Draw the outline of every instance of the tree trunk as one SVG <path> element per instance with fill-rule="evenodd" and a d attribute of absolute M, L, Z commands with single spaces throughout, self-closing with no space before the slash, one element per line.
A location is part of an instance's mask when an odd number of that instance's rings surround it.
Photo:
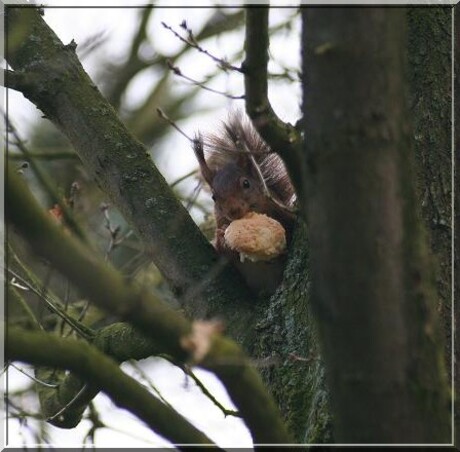
<path fill-rule="evenodd" d="M 332 442 L 332 429 L 324 378 L 324 370 L 321 359 L 315 326 L 311 317 L 310 300 L 310 274 L 308 250 L 307 229 L 304 224 L 300 224 L 295 233 L 282 285 L 270 300 L 258 302 L 255 327 L 250 336 L 252 341 L 251 355 L 257 357 L 262 375 L 272 394 L 276 399 L 289 429 L 297 443 L 323 443 Z"/>
<path fill-rule="evenodd" d="M 408 12 L 408 42 L 410 102 L 414 128 L 415 142 L 414 150 L 417 163 L 417 189 L 421 200 L 423 220 L 429 235 L 436 281 L 437 301 L 437 309 L 441 316 L 445 339 L 444 343 L 447 372 L 450 386 L 455 375 L 457 379 L 455 387 L 459 387 L 458 379 L 460 374 L 458 350 L 452 350 L 452 316 L 460 319 L 460 313 L 457 301 L 455 314 L 452 310 L 452 178 L 452 98 L 454 86 L 452 86 L 452 16 L 454 11 L 459 21 L 459 8 L 411 8 Z M 458 403 L 456 403 L 455 423 L 457 432 L 460 417 Z M 460 44 L 460 34 L 457 26 L 455 47 L 458 51 Z M 455 267 L 458 273 L 458 248 L 459 238 L 455 242 L 457 250 Z M 458 301 L 458 276 L 455 280 L 455 296 Z M 458 74 L 458 56 L 455 60 L 455 73 Z M 459 207 L 456 207 L 456 225 L 458 226 Z M 456 362 L 457 370 L 452 372 L 452 361 Z M 456 168 L 460 164 L 456 153 Z M 456 108 L 457 118 L 459 109 L 457 104 Z M 458 89 L 458 76 L 455 80 Z M 458 182 L 453 185 L 458 188 Z M 458 150 L 458 137 L 456 141 Z M 455 358 L 451 354 L 456 353 Z M 458 126 L 456 132 L 458 136 Z M 458 195 L 456 199 L 458 205 Z"/>
<path fill-rule="evenodd" d="M 309 168 L 308 207 L 313 286 L 312 300 L 318 324 L 334 416 L 335 439 L 339 442 L 368 443 L 450 443 L 448 396 L 442 357 L 441 334 L 437 321 L 434 291 L 423 230 L 417 212 L 417 200 L 414 194 L 411 133 L 406 102 L 405 58 L 406 32 L 406 11 L 402 9 L 335 8 L 313 9 L 303 10 L 303 74 L 306 151 Z"/>
<path fill-rule="evenodd" d="M 454 351 L 455 363 L 454 373 L 455 379 L 455 392 L 454 396 L 456 401 L 455 406 L 455 444 L 458 449 L 460 443 L 458 435 L 460 431 L 460 356 L 458 342 L 458 322 L 460 318 L 460 286 L 458 274 L 460 267 L 460 231 L 459 227 L 460 223 L 460 198 L 458 189 L 459 185 L 459 181 L 458 177 L 460 165 L 460 128 L 458 126 L 454 128 L 455 134 L 454 152 L 455 176 L 454 182 L 455 192 L 455 202 L 454 206 L 455 216 L 455 251 L 454 249 L 455 257 L 454 263 L 455 273 L 457 276 L 454 280 L 454 296 L 456 300 L 454 314 L 454 318 L 456 321 L 454 332 L 457 346 Z M 455 116 L 459 119 L 460 105 L 460 53 L 460 8 L 457 6 L 454 10 L 454 20 L 455 52 L 454 59 L 455 63 L 454 68 L 455 73 L 454 88 L 456 94 L 455 99 Z"/>
<path fill-rule="evenodd" d="M 452 218 L 452 125 L 451 121 L 452 85 L 451 25 L 452 15 L 452 8 L 410 8 L 408 12 L 408 49 L 410 102 L 414 131 L 414 148 L 417 166 L 417 190 L 421 203 L 423 220 L 429 235 L 435 273 L 437 296 L 437 309 L 441 315 L 445 333 L 445 351 L 447 368 L 450 378 L 452 351 L 451 343 L 452 297 L 452 280 L 451 276 L 452 264 L 451 248 L 452 234 L 451 222 Z"/>

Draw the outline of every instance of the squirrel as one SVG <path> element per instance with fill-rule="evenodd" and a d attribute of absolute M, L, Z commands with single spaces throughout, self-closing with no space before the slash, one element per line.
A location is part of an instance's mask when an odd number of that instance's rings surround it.
<path fill-rule="evenodd" d="M 220 133 L 208 135 L 204 137 L 200 134 L 193 140 L 193 150 L 198 161 L 202 177 L 209 186 L 212 194 L 216 227 L 215 237 L 213 243 L 217 252 L 228 257 L 238 269 L 250 287 L 257 293 L 272 294 L 280 283 L 284 269 L 284 256 L 268 262 L 241 262 L 237 253 L 226 246 L 224 235 L 226 229 L 231 222 L 241 218 L 250 212 L 264 214 L 278 221 L 285 228 L 287 241 L 289 243 L 296 217 L 292 210 L 296 197 L 295 192 L 282 159 L 265 143 L 248 119 L 238 112 L 231 112 Z"/>

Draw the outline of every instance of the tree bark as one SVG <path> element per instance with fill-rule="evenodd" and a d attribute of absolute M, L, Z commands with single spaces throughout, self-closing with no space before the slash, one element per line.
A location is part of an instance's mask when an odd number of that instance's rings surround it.
<path fill-rule="evenodd" d="M 445 357 L 450 379 L 452 356 L 452 280 L 451 276 L 452 266 L 451 246 L 452 242 L 452 104 L 452 54 L 451 30 L 452 8 L 412 8 L 408 10 L 408 69 L 409 95 L 414 133 L 414 151 L 417 165 L 416 186 L 421 204 L 424 223 L 429 235 L 436 281 L 437 309 L 440 312 L 445 334 Z"/>
<path fill-rule="evenodd" d="M 417 211 L 417 200 L 413 190 L 412 146 L 406 101 L 405 61 L 406 15 L 403 9 L 333 8 L 303 10 L 303 73 L 306 155 L 309 168 L 307 215 L 309 222 L 313 286 L 312 300 L 318 324 L 334 416 L 334 430 L 337 442 L 356 443 L 450 443 L 449 401 L 442 356 L 442 336 L 436 316 L 435 297 L 424 234 Z"/>
<path fill-rule="evenodd" d="M 456 277 L 454 280 L 454 298 L 455 302 L 454 319 L 454 335 L 456 346 L 454 350 L 455 365 L 454 369 L 455 387 L 455 401 L 454 424 L 455 430 L 454 443 L 458 449 L 460 445 L 460 402 L 460 350 L 458 342 L 459 333 L 460 305 L 460 284 L 459 280 L 460 260 L 460 196 L 459 191 L 460 181 L 458 176 L 460 169 L 460 128 L 458 125 L 460 114 L 460 9 L 457 5 L 454 11 L 454 34 L 455 38 L 454 47 L 455 51 L 454 58 L 454 69 L 455 73 L 454 84 L 455 100 L 454 111 L 454 115 L 456 127 L 454 129 L 454 166 L 455 170 L 454 179 L 454 192 L 455 230 L 454 269 Z"/>
<path fill-rule="evenodd" d="M 161 402 L 133 378 L 126 375 L 117 365 L 114 361 L 86 343 L 76 341 L 72 339 L 64 339 L 40 331 L 30 332 L 13 327 L 8 329 L 6 341 L 6 357 L 34 364 L 45 365 L 69 369 L 82 376 L 93 385 L 100 386 L 118 406 L 127 409 L 145 422 L 148 426 L 173 443 L 183 444 L 192 443 L 212 445 L 214 443 L 174 410 Z"/>
<path fill-rule="evenodd" d="M 324 375 L 324 368 L 320 352 L 317 333 L 311 313 L 310 299 L 311 271 L 309 256 L 308 232 L 305 224 L 300 223 L 295 233 L 282 285 L 270 300 L 258 307 L 253 335 L 254 346 L 253 355 L 258 357 L 261 364 L 260 370 L 265 381 L 277 401 L 289 430 L 293 435 L 297 443 L 307 444 L 334 443 L 328 396 Z"/>

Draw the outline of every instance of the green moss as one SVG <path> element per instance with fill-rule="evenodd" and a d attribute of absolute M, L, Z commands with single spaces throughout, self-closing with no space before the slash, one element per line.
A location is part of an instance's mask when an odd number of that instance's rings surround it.
<path fill-rule="evenodd" d="M 435 279 L 434 283 L 438 302 L 436 309 L 440 312 L 444 331 L 445 357 L 450 377 L 450 363 L 452 354 L 450 337 L 451 333 L 451 249 L 452 231 L 450 227 L 452 215 L 451 194 L 452 161 L 451 148 L 451 111 L 452 91 L 451 68 L 452 63 L 451 32 L 451 22 L 452 8 L 411 8 L 408 13 L 409 32 L 408 49 L 409 68 L 408 72 L 409 92 L 415 138 L 414 142 L 415 170 L 417 181 L 418 206 L 429 238 L 431 257 Z"/>
<path fill-rule="evenodd" d="M 324 376 L 324 371 L 320 356 L 317 336 L 309 304 L 310 282 L 307 233 L 305 224 L 300 224 L 295 233 L 282 285 L 267 303 L 258 307 L 253 354 L 263 363 L 268 361 L 268 365 L 261 367 L 262 376 L 277 401 L 289 430 L 297 443 L 323 443 L 332 441 L 332 428 Z"/>
<path fill-rule="evenodd" d="M 411 8 L 408 13 L 409 34 L 408 47 L 408 79 L 414 130 L 413 155 L 403 152 L 401 183 L 404 191 L 403 195 L 410 205 L 410 209 L 406 209 L 405 230 L 412 231 L 404 240 L 406 262 L 409 270 L 406 276 L 406 285 L 410 302 L 406 310 L 406 323 L 420 326 L 412 329 L 411 348 L 419 348 L 419 353 L 413 356 L 408 371 L 411 376 L 411 389 L 422 413 L 427 413 L 445 430 L 436 432 L 439 438 L 448 437 L 450 428 L 447 421 L 450 397 L 445 378 L 445 362 L 449 377 L 452 351 L 450 347 L 451 313 L 451 231 L 449 227 L 452 213 L 451 198 L 451 119 L 451 97 L 452 93 L 451 76 L 451 22 L 452 8 Z M 416 189 L 410 186 L 411 173 L 416 176 Z M 429 359 L 433 364 L 428 368 L 422 364 Z"/>

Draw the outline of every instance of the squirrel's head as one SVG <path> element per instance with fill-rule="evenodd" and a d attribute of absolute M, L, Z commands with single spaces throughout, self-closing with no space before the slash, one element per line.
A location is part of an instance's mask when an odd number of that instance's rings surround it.
<path fill-rule="evenodd" d="M 202 177 L 210 187 L 215 203 L 216 216 L 220 219 L 226 218 L 231 221 L 243 217 L 250 211 L 267 214 L 269 209 L 272 214 L 273 204 L 269 201 L 271 196 L 286 204 L 290 203 L 294 196 L 293 188 L 281 159 L 275 154 L 271 150 L 252 126 L 252 124 L 239 113 L 232 113 L 221 131 L 215 134 L 205 135 L 205 139 L 199 133 L 193 141 L 193 149 L 198 161 Z M 205 159 L 205 150 L 207 155 Z"/>
<path fill-rule="evenodd" d="M 230 221 L 241 218 L 251 211 L 260 212 L 263 208 L 265 197 L 261 184 L 251 167 L 249 159 L 246 157 L 246 162 L 239 161 L 229 163 L 219 170 L 215 172 L 211 181 L 210 185 L 215 206 L 216 212 L 219 216 L 224 217 Z"/>
<path fill-rule="evenodd" d="M 194 145 L 194 150 L 200 166 L 201 173 L 211 190 L 216 212 L 219 217 L 228 219 L 230 221 L 241 218 L 251 211 L 260 212 L 264 201 L 264 195 L 263 190 L 253 163 L 250 158 L 242 153 L 234 156 L 234 160 L 227 163 L 221 167 L 211 169 L 208 165 L 204 157 L 202 140 L 196 139 Z"/>

